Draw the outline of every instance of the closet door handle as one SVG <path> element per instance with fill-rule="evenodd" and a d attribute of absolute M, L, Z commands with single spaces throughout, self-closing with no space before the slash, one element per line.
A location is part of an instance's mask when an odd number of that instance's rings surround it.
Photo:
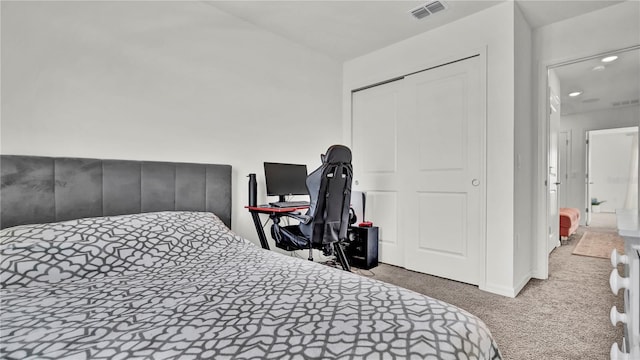
<path fill-rule="evenodd" d="M 471 182 L 472 185 L 477 187 L 478 185 L 479 187 L 480 181 L 477 179 L 473 179 Z"/>

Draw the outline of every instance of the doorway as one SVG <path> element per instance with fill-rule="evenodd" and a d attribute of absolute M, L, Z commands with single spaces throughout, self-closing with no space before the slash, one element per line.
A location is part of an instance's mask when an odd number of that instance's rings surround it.
<path fill-rule="evenodd" d="M 587 131 L 586 140 L 586 204 L 587 212 L 586 225 L 598 227 L 615 228 L 615 210 L 620 209 L 628 209 L 637 208 L 638 184 L 638 126 L 632 127 Z"/>
<path fill-rule="evenodd" d="M 554 65 L 547 66 L 547 95 L 554 91 L 560 97 L 560 127 L 553 126 L 552 111 L 547 112 L 546 121 L 547 132 L 545 142 L 546 156 L 546 177 L 545 181 L 546 197 L 546 215 L 544 223 L 538 231 L 540 235 L 551 233 L 558 220 L 551 216 L 558 204 L 579 209 L 581 222 L 583 226 L 591 213 L 591 195 L 587 193 L 589 183 L 587 167 L 587 135 L 591 131 L 628 127 L 637 127 L 640 120 L 639 100 L 640 96 L 640 85 L 637 81 L 640 76 L 640 45 L 628 48 Z M 560 157 L 558 166 L 565 166 L 566 174 L 562 175 L 565 170 L 551 167 L 555 156 L 566 156 L 565 160 Z M 548 256 L 541 258 L 542 274 L 548 274 Z M 557 185 L 557 198 L 562 200 L 554 202 L 550 194 L 553 185 Z M 563 152 L 560 139 L 569 140 L 569 144 Z M 551 183 L 557 169 L 561 178 Z M 546 108 L 550 109 L 552 99 L 547 96 Z M 548 249 L 549 240 L 544 239 L 544 249 Z M 539 255 L 543 251 L 540 242 Z M 629 206 L 637 206 L 637 195 L 636 202 Z M 634 189 L 637 194 L 637 181 Z M 635 173 L 637 179 L 637 169 Z"/>

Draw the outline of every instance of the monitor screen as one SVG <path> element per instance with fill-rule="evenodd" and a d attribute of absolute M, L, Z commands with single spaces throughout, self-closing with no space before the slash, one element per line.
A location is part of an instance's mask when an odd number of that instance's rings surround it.
<path fill-rule="evenodd" d="M 265 179 L 267 192 L 267 196 L 301 195 L 309 195 L 306 186 L 307 170 L 306 165 L 289 164 L 264 162 Z"/>

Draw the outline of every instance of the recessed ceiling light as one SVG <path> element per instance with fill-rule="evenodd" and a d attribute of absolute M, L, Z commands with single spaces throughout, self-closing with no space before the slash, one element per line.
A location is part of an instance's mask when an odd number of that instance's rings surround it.
<path fill-rule="evenodd" d="M 572 92 L 568 94 L 571 97 L 575 97 L 580 95 L 583 93 L 580 91 L 574 91 L 576 92 Z"/>
<path fill-rule="evenodd" d="M 605 70 L 605 66 L 603 65 L 600 65 L 596 66 L 591 70 L 596 71 L 601 71 Z"/>
<path fill-rule="evenodd" d="M 610 56 L 603 58 L 601 61 L 606 63 L 614 61 L 619 58 L 617 57 L 619 56 Z"/>

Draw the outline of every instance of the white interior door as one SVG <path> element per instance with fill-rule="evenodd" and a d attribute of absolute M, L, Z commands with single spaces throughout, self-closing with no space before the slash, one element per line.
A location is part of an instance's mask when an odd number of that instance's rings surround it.
<path fill-rule="evenodd" d="M 405 117 L 403 113 L 402 80 L 380 85 L 353 93 L 352 100 L 352 141 L 354 178 L 353 189 L 366 192 L 366 201 L 365 220 L 373 222 L 379 229 L 379 261 L 393 265 L 404 266 L 404 257 L 401 229 L 398 225 L 398 218 L 402 215 L 399 200 L 399 194 L 402 188 L 401 183 L 402 178 L 398 164 L 398 127 Z"/>
<path fill-rule="evenodd" d="M 401 168 L 407 169 L 406 178 L 407 190 L 401 200 L 401 207 L 407 211 L 400 221 L 401 228 L 405 229 L 405 268 L 473 284 L 479 284 L 481 269 L 480 243 L 484 240 L 484 163 L 485 123 L 484 98 L 479 57 L 474 57 L 447 65 L 408 76 L 404 80 L 409 100 L 407 133 L 402 135 L 408 145 L 407 152 L 401 155 Z"/>
<path fill-rule="evenodd" d="M 591 174 L 591 147 L 590 145 L 592 137 L 591 131 L 587 131 L 586 136 L 586 146 L 585 150 L 586 158 L 585 171 L 586 169 L 585 178 L 585 210 L 586 216 L 585 223 L 588 227 L 591 223 L 591 213 L 592 215 L 591 206 L 591 186 L 593 182 Z"/>
<path fill-rule="evenodd" d="M 567 131 L 563 131 L 559 133 L 559 142 L 558 182 L 560 182 L 558 189 L 559 199 L 559 207 L 570 207 L 568 204 L 569 181 L 570 163 L 570 138 L 571 134 Z"/>
<path fill-rule="evenodd" d="M 560 125 L 560 100 L 554 89 L 550 87 L 549 90 L 550 106 L 549 113 L 549 140 L 548 163 L 547 193 L 548 215 L 548 234 L 547 249 L 549 253 L 556 247 L 560 245 L 559 236 L 559 214 L 558 191 L 558 186 L 560 183 L 558 180 L 558 137 Z"/>

